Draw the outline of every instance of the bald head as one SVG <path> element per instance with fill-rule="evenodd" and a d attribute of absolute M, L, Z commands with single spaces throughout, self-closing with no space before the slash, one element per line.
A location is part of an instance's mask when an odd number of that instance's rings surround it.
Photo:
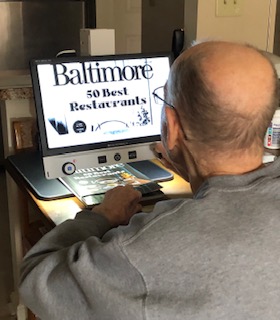
<path fill-rule="evenodd" d="M 253 48 L 232 43 L 221 43 L 210 43 L 201 45 L 200 51 L 204 48 L 208 53 L 208 58 L 202 61 L 201 66 L 204 71 L 206 81 L 216 95 L 220 106 L 231 109 L 238 112 L 246 114 L 257 114 L 271 99 L 275 85 L 274 72 L 270 63 L 265 57 Z"/>
<path fill-rule="evenodd" d="M 185 131 L 191 139 L 196 139 L 210 148 L 223 151 L 227 149 L 245 149 L 263 146 L 263 137 L 275 110 L 278 101 L 277 84 L 277 79 L 274 68 L 268 59 L 257 50 L 249 46 L 234 43 L 213 41 L 201 43 L 194 46 L 180 55 L 173 65 L 167 87 L 168 98 L 179 111 Z"/>

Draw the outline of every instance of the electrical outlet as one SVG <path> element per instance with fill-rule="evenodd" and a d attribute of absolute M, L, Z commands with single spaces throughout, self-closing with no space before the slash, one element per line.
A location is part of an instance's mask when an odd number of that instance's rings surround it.
<path fill-rule="evenodd" d="M 223 17 L 228 17 L 241 16 L 242 14 L 243 4 L 243 0 L 216 0 L 216 16 Z"/>

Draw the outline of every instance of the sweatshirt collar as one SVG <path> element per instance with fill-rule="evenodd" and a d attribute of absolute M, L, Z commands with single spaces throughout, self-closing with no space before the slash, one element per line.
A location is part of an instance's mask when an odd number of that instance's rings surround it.
<path fill-rule="evenodd" d="M 230 188 L 234 189 L 238 187 L 244 187 L 250 185 L 258 180 L 263 179 L 267 177 L 275 178 L 280 176 L 280 156 L 274 162 L 267 164 L 261 168 L 251 172 L 239 175 L 224 175 L 216 176 L 209 178 L 200 186 L 198 190 L 194 195 L 195 199 L 203 197 L 206 191 L 210 188 L 225 189 L 229 190 Z"/>

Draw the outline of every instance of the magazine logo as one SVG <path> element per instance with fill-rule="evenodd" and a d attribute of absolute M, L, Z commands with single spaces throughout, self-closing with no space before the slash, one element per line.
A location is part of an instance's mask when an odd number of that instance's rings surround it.
<path fill-rule="evenodd" d="M 74 121 L 73 128 L 74 132 L 77 133 L 82 133 L 86 131 L 86 125 L 84 121 L 79 120 L 75 122 Z"/>
<path fill-rule="evenodd" d="M 148 80 L 152 78 L 154 74 L 152 66 L 150 64 L 146 63 L 142 65 L 137 65 L 131 66 L 129 65 L 121 67 L 120 66 L 108 67 L 100 67 L 99 62 L 93 63 L 78 62 L 78 68 L 71 68 L 65 63 L 53 64 L 54 78 L 55 82 L 54 86 L 64 86 L 69 84 L 74 85 L 96 83 L 127 81 L 140 80 L 144 79 Z"/>

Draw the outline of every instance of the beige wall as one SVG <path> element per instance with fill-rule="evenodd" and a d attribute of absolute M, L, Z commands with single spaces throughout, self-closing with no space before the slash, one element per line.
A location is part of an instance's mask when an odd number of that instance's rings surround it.
<path fill-rule="evenodd" d="M 130 53 L 141 52 L 141 8 L 142 0 L 96 0 L 96 28 L 107 28 L 115 30 L 115 43 L 116 53 Z"/>
<path fill-rule="evenodd" d="M 241 16 L 233 17 L 215 17 L 215 10 L 216 0 L 197 0 L 197 39 L 212 38 L 223 39 L 233 41 L 237 41 L 246 42 L 254 45 L 263 50 L 271 52 L 273 51 L 274 31 L 276 8 L 277 0 L 238 0 L 243 2 L 243 12 Z M 194 0 L 184 0 L 188 2 Z"/>
<path fill-rule="evenodd" d="M 174 29 L 179 29 L 183 28 L 184 22 L 184 0 L 100 0 L 96 0 L 96 24 L 97 28 L 111 28 L 115 29 L 116 43 L 116 53 L 150 52 L 163 51 L 167 51 L 171 50 L 172 37 Z"/>
<path fill-rule="evenodd" d="M 184 13 L 185 42 L 187 47 L 194 39 L 214 38 L 235 41 L 246 42 L 254 45 L 263 50 L 273 52 L 274 46 L 274 34 L 277 0 L 238 0 L 243 2 L 243 11 L 241 16 L 233 17 L 216 17 L 215 12 L 216 0 L 185 0 L 185 15 Z M 114 28 L 116 31 L 116 52 L 141 52 L 141 0 L 96 0 L 97 12 L 97 28 Z M 153 0 L 150 5 L 155 5 L 166 0 Z M 163 25 L 164 19 L 154 22 L 158 25 Z"/>
<path fill-rule="evenodd" d="M 114 10 L 115 12 L 114 5 L 115 0 L 96 0 L 96 27 L 99 28 L 114 28 L 115 24 L 115 17 Z"/>

